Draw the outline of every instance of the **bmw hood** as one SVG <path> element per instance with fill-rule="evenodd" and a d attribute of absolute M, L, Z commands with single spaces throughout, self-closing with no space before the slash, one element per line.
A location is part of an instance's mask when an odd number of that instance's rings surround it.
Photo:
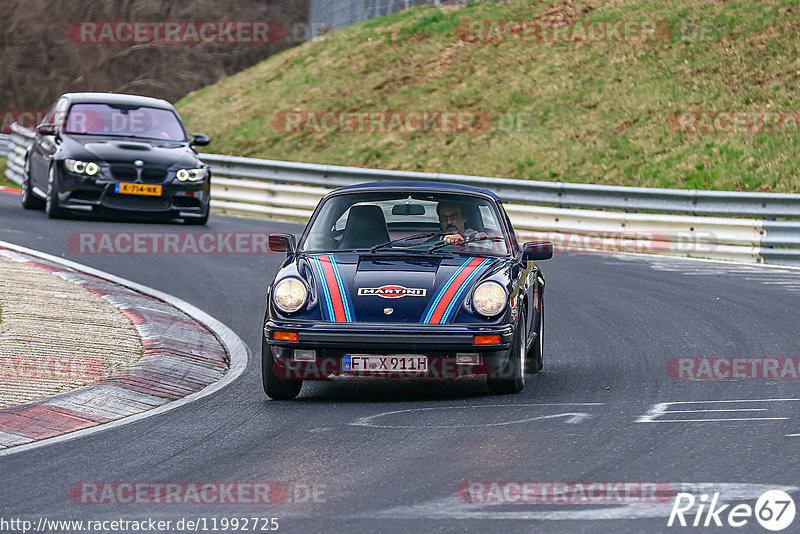
<path fill-rule="evenodd" d="M 377 322 L 445 324 L 453 321 L 474 284 L 497 266 L 499 259 L 476 256 L 451 256 L 391 254 L 365 254 L 348 252 L 340 253 L 305 255 L 299 258 L 297 268 L 313 290 L 308 309 L 318 319 L 334 322 Z"/>
<path fill-rule="evenodd" d="M 74 136 L 65 141 L 64 149 L 73 157 L 102 161 L 119 162 L 130 162 L 141 159 L 145 164 L 167 166 L 176 165 L 189 168 L 199 165 L 198 155 L 185 143 L 168 141 L 80 136 Z"/>

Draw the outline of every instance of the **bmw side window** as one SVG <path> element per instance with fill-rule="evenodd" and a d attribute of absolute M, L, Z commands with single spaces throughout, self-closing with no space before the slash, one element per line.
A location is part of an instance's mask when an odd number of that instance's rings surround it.
<path fill-rule="evenodd" d="M 44 118 L 43 123 L 55 124 L 58 129 L 63 123 L 64 116 L 66 113 L 67 103 L 66 99 L 61 98 L 55 102 L 51 109 L 48 113 L 46 117 Z"/>
<path fill-rule="evenodd" d="M 67 112 L 68 104 L 67 99 L 61 99 L 57 107 L 56 112 L 54 123 L 56 124 L 59 129 L 62 127 L 65 122 Z"/>

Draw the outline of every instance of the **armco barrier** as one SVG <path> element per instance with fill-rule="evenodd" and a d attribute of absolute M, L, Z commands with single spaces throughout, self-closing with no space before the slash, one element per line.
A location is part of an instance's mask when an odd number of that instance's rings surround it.
<path fill-rule="evenodd" d="M 7 137 L 9 145 L 6 167 L 5 176 L 10 180 L 18 185 L 22 183 L 26 153 L 27 148 L 34 137 L 34 132 L 21 127 L 15 123 L 11 125 L 12 133 Z"/>
<path fill-rule="evenodd" d="M 443 181 L 489 188 L 505 199 L 512 199 L 523 204 L 543 205 L 564 208 L 583 208 L 637 212 L 641 211 L 696 215 L 771 218 L 800 218 L 800 194 L 748 193 L 594 185 L 430 173 L 382 170 L 268 160 L 203 153 L 203 159 L 212 165 L 215 172 L 230 178 L 245 178 L 327 187 L 339 187 L 367 181 L 408 180 Z"/>
<path fill-rule="evenodd" d="M 6 157 L 11 149 L 10 146 L 10 142 L 9 135 L 5 134 L 0 134 L 0 157 Z"/>
<path fill-rule="evenodd" d="M 550 239 L 563 248 L 659 253 L 727 260 L 800 265 L 800 221 L 774 221 L 775 217 L 800 219 L 800 195 L 660 189 L 543 182 L 443 174 L 379 170 L 278 161 L 203 153 L 202 158 L 213 167 L 212 207 L 225 213 L 258 215 L 284 218 L 307 219 L 321 197 L 330 189 L 367 181 L 403 181 L 418 180 L 454 182 L 492 189 L 508 202 L 506 208 L 517 229 Z M 660 212 L 667 213 L 630 213 L 633 211 Z M 723 214 L 734 217 L 712 216 Z M 569 209 L 575 207 L 595 209 Z"/>
<path fill-rule="evenodd" d="M 533 238 L 551 239 L 559 248 L 610 251 L 647 252 L 749 262 L 800 265 L 800 195 L 641 188 L 546 182 L 444 174 L 380 170 L 278 161 L 202 153 L 201 158 L 212 167 L 212 206 L 216 212 L 306 221 L 321 197 L 333 188 L 369 181 L 445 181 L 489 188 L 507 201 L 506 208 L 522 240 Z M 31 132 L 12 125 L 11 148 L 6 176 L 17 183 L 21 183 L 25 151 L 33 136 Z"/>

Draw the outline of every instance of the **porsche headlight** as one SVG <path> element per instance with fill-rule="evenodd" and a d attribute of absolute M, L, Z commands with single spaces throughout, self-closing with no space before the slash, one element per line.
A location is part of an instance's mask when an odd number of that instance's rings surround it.
<path fill-rule="evenodd" d="M 505 308 L 507 297 L 505 289 L 498 283 L 494 281 L 486 281 L 479 285 L 475 290 L 472 298 L 473 306 L 477 312 L 486 317 L 492 317 L 497 315 Z"/>
<path fill-rule="evenodd" d="M 278 309 L 283 313 L 290 314 L 299 310 L 305 303 L 308 293 L 305 284 L 297 278 L 286 278 L 277 283 L 273 290 L 273 301 Z"/>
<path fill-rule="evenodd" d="M 85 162 L 80 160 L 70 159 L 64 159 L 64 165 L 67 170 L 76 174 L 84 174 L 90 176 L 96 175 L 99 170 L 99 165 L 94 162 Z"/>
<path fill-rule="evenodd" d="M 194 182 L 203 180 L 207 175 L 207 170 L 204 168 L 197 168 L 195 169 L 179 169 L 176 174 L 176 178 L 180 181 L 189 181 Z"/>

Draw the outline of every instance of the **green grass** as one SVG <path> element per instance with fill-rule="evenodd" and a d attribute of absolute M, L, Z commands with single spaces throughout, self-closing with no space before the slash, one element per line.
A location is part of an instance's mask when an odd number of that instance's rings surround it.
<path fill-rule="evenodd" d="M 189 95 L 177 104 L 190 129 L 212 135 L 209 151 L 264 158 L 354 166 L 603 184 L 755 191 L 800 192 L 800 158 L 794 157 L 799 134 L 679 134 L 670 130 L 667 120 L 672 114 L 687 110 L 794 110 L 800 73 L 800 12 L 791 1 L 741 1 L 716 2 L 695 0 L 595 2 L 576 0 L 570 3 L 531 2 L 473 3 L 458 7 L 423 7 L 349 27 L 274 56 L 256 66 Z M 493 117 L 490 129 L 480 132 L 447 134 L 283 133 L 272 124 L 277 112 L 292 109 L 321 111 L 424 110 L 485 112 Z M 650 43 L 603 42 L 565 43 L 539 42 L 467 42 L 460 39 L 467 20 L 524 20 L 556 17 L 586 22 L 600 20 L 656 20 L 669 22 L 675 33 Z M 501 127 L 501 117 L 523 119 L 523 124 Z"/>
<path fill-rule="evenodd" d="M 20 188 L 19 186 L 5 177 L 5 174 L 7 158 L 0 157 L 0 187 Z"/>

